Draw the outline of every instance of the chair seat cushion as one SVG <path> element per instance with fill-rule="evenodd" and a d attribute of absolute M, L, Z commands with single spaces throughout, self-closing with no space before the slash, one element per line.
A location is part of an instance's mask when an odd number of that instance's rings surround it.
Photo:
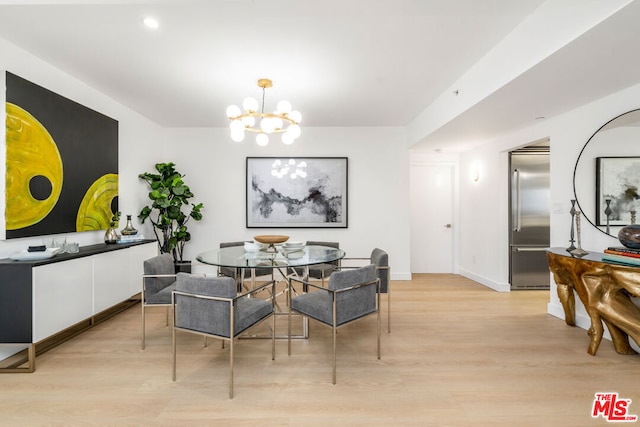
<path fill-rule="evenodd" d="M 173 283 L 154 294 L 147 292 L 145 300 L 145 304 L 149 305 L 156 304 L 172 304 L 172 293 L 176 288 L 176 282 L 174 281 Z"/>
<path fill-rule="evenodd" d="M 234 317 L 234 327 L 235 335 L 239 334 L 261 320 L 269 316 L 273 311 L 273 305 L 268 301 L 255 298 L 245 298 L 238 299 Z"/>
<path fill-rule="evenodd" d="M 332 317 L 332 297 L 329 292 L 319 291 L 298 295 L 291 299 L 291 309 L 292 309 L 314 319 L 331 326 L 333 324 Z"/>

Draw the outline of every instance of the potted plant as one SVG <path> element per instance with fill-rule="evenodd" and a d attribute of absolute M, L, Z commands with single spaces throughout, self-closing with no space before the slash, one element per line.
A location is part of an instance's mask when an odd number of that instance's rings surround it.
<path fill-rule="evenodd" d="M 177 265 L 186 263 L 183 258 L 185 245 L 191 238 L 187 225 L 190 219 L 197 221 L 202 220 L 203 203 L 194 204 L 189 201 L 194 195 L 183 181 L 184 175 L 176 171 L 174 162 L 156 164 L 155 168 L 158 173 L 143 173 L 138 176 L 148 183 L 151 190 L 148 195 L 152 202 L 150 206 L 143 207 L 138 217 L 143 224 L 148 218 L 153 225 L 153 230 L 159 245 L 160 253 L 171 253 Z M 182 209 L 187 208 L 188 212 Z"/>

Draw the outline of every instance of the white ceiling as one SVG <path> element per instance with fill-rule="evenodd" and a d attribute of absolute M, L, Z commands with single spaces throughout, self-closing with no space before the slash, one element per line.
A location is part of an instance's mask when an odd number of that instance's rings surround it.
<path fill-rule="evenodd" d="M 115 1 L 102 0 L 32 1 L 0 1 L 0 36 L 165 127 L 224 127 L 229 123 L 224 114 L 227 105 L 240 102 L 246 95 L 260 96 L 256 81 L 263 76 L 272 79 L 275 86 L 266 93 L 267 108 L 273 108 L 279 99 L 286 98 L 302 113 L 304 126 L 407 126 L 458 79 L 539 6 L 545 0 L 147 0 Z M 531 123 L 538 116 L 549 117 L 640 82 L 640 6 L 636 1 L 515 79 L 428 136 L 424 143 L 441 144 L 502 133 Z M 141 24 L 147 14 L 157 18 L 161 27 L 153 32 Z"/>

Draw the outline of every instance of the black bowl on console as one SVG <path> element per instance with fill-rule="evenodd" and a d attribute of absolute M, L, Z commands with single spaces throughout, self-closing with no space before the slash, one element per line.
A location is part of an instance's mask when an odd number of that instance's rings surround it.
<path fill-rule="evenodd" d="M 618 238 L 622 245 L 626 247 L 636 249 L 640 249 L 640 224 L 631 224 L 621 228 L 618 233 Z"/>

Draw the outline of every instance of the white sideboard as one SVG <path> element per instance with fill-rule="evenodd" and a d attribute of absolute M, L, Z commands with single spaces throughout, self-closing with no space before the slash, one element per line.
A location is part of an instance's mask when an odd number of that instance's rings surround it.
<path fill-rule="evenodd" d="M 46 260 L 36 261 L 22 261 L 0 260 L 0 325 L 0 344 L 28 344 L 30 356 L 36 353 L 32 347 L 80 323 L 92 324 L 95 316 L 137 295 L 141 289 L 144 260 L 157 255 L 158 247 L 154 240 L 122 245 L 110 245 L 102 244 L 83 247 L 78 254 L 62 254 Z M 35 359 L 29 364 L 34 366 Z"/>

